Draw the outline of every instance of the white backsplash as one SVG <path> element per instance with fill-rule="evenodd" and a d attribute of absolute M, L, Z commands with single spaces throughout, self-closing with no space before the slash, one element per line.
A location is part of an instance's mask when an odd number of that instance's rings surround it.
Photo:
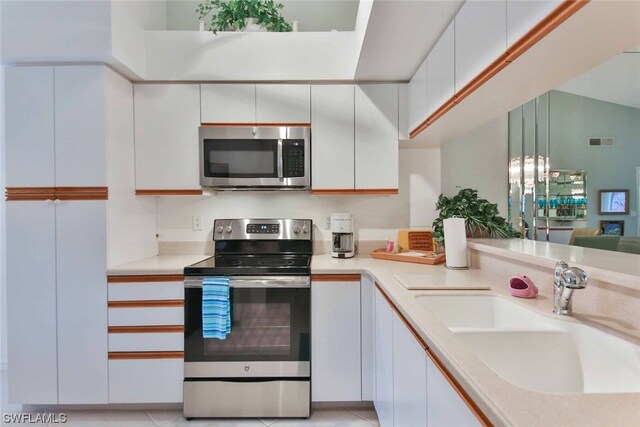
<path fill-rule="evenodd" d="M 399 158 L 400 166 L 399 194 L 391 196 L 368 195 L 364 196 L 324 196 L 312 195 L 308 192 L 287 191 L 275 192 L 218 192 L 211 196 L 180 196 L 159 198 L 159 241 L 212 241 L 213 220 L 219 218 L 301 218 L 314 220 L 314 240 L 330 240 L 330 231 L 325 229 L 325 220 L 332 212 L 348 212 L 353 214 L 356 231 L 355 236 L 357 240 L 395 240 L 396 230 L 400 228 L 430 226 L 436 216 L 435 205 L 440 192 L 440 149 L 401 149 Z M 203 231 L 192 231 L 193 216 L 202 216 Z"/>

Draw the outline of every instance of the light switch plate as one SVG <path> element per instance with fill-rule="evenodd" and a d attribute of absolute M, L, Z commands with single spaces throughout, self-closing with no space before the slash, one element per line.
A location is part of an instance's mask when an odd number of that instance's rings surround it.
<path fill-rule="evenodd" d="M 192 219 L 192 230 L 195 231 L 202 231 L 202 217 L 200 216 L 193 216 Z"/>
<path fill-rule="evenodd" d="M 328 215 L 325 219 L 325 224 L 324 229 L 326 230 L 330 230 L 331 228 L 331 217 L 329 216 Z"/>

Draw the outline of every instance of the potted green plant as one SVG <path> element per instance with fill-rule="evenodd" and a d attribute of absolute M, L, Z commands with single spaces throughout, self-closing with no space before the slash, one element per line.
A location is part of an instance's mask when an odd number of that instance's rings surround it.
<path fill-rule="evenodd" d="M 499 215 L 497 204 L 489 202 L 490 201 L 478 197 L 478 191 L 474 189 L 466 188 L 459 190 L 458 194 L 452 197 L 447 197 L 441 194 L 436 205 L 439 215 L 432 225 L 434 240 L 441 245 L 444 241 L 443 220 L 447 218 L 457 217 L 465 219 L 465 226 L 468 237 L 482 237 L 505 238 L 521 237 L 520 233 L 514 229 L 512 225 L 503 217 Z"/>
<path fill-rule="evenodd" d="M 196 10 L 201 20 L 211 13 L 215 8 L 218 12 L 211 15 L 210 30 L 215 34 L 219 31 L 231 31 L 240 30 L 257 26 L 263 26 L 267 31 L 278 32 L 288 32 L 292 31 L 292 27 L 282 16 L 280 12 L 284 5 L 273 0 L 205 0 L 198 6 Z"/>

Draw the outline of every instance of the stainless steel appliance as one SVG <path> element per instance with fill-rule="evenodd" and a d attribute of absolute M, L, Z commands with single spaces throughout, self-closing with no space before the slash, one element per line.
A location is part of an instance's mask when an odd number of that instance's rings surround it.
<path fill-rule="evenodd" d="M 199 128 L 200 150 L 200 182 L 201 186 L 224 190 L 303 190 L 310 188 L 310 127 L 281 127 L 277 126 L 265 127 L 220 127 L 204 126 Z"/>
<path fill-rule="evenodd" d="M 308 417 L 310 412 L 310 264 L 312 253 L 312 221 L 301 219 L 230 219 L 214 221 L 215 256 L 185 268 L 184 416 L 188 418 L 201 417 Z M 223 340 L 203 337 L 202 322 L 202 282 L 205 277 L 229 277 L 231 316 L 231 333 Z"/>
<path fill-rule="evenodd" d="M 333 213 L 331 217 L 332 245 L 331 253 L 333 258 L 350 258 L 356 255 L 353 233 L 353 216 L 348 213 Z"/>

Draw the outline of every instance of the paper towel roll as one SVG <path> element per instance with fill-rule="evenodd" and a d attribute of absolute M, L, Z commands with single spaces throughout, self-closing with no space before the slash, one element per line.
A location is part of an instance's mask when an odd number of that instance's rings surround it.
<path fill-rule="evenodd" d="M 446 266 L 450 268 L 468 268 L 467 257 L 467 243 L 465 225 L 465 220 L 462 218 L 450 218 L 443 221 L 444 229 L 444 240 L 446 260 Z"/>

